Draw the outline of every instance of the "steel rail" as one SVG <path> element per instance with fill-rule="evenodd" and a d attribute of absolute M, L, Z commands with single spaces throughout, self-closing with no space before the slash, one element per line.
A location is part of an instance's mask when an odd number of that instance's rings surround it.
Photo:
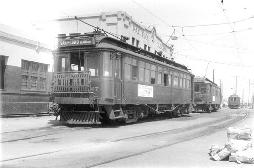
<path fill-rule="evenodd" d="M 123 156 L 110 159 L 96 163 L 88 165 L 86 165 L 86 168 L 90 168 L 103 165 L 116 161 L 129 158 L 132 157 L 137 156 L 150 152 L 165 148 L 171 146 L 184 142 L 188 141 L 205 136 L 209 135 L 213 133 L 217 132 L 218 129 L 217 128 L 223 128 L 227 126 L 229 126 L 234 123 L 239 121 L 244 120 L 247 118 L 248 114 L 246 113 L 245 117 L 239 116 L 239 118 L 234 119 L 229 122 L 225 124 L 223 124 L 219 127 L 216 128 L 211 130 L 211 127 L 209 127 L 204 130 L 200 132 L 195 133 L 193 136 L 187 137 L 182 138 L 178 141 L 159 146 L 153 147 L 149 149 L 138 152 Z"/>
<path fill-rule="evenodd" d="M 164 148 L 183 142 L 198 138 L 204 136 L 214 133 L 220 129 L 245 119 L 247 118 L 248 114 L 249 113 L 245 112 L 245 115 L 239 116 L 230 120 L 229 121 L 218 126 L 208 126 L 205 130 L 196 133 L 191 137 L 182 138 L 181 140 L 163 145 L 158 146 L 145 150 L 131 154 L 119 157 L 113 158 L 108 160 L 95 163 L 85 166 L 88 167 L 88 168 L 106 164 L 112 162 L 132 157 L 140 155 L 160 149 Z M 231 117 L 229 116 L 224 117 L 224 118 L 217 120 L 199 124 L 196 126 L 182 128 L 170 130 L 141 135 L 119 139 L 113 140 L 109 142 L 116 142 L 133 139 L 142 138 L 148 136 L 156 136 L 168 133 L 171 131 L 176 134 L 176 133 L 180 133 L 184 131 L 193 130 L 200 127 L 200 126 L 207 125 L 207 123 L 211 124 L 215 124 L 216 122 L 214 121 L 221 122 L 225 120 L 226 119 Z M 14 158 L 4 160 L 0 161 L 0 162 L 4 162 L 22 159 L 27 158 L 31 158 L 37 156 L 60 152 L 66 150 L 70 150 L 68 149 L 60 149 L 58 150 L 41 153 Z"/>

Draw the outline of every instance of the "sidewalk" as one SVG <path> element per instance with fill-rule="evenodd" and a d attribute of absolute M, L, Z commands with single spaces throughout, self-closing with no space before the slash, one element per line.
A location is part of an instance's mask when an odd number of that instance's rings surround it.
<path fill-rule="evenodd" d="M 34 129 L 43 127 L 47 127 L 51 125 L 49 124 L 50 120 L 55 120 L 55 116 L 44 116 L 36 117 L 32 116 L 34 117 L 26 117 L 8 118 L 0 118 L 1 128 L 0 126 L 1 133 L 5 132 L 22 131 L 20 130 Z"/>

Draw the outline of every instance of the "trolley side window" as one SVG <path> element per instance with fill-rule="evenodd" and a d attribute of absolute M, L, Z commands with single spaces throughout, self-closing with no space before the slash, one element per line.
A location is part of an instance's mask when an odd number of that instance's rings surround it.
<path fill-rule="evenodd" d="M 174 87 L 178 87 L 179 83 L 178 84 L 179 80 L 178 73 L 175 72 L 174 75 L 173 85 Z"/>
<path fill-rule="evenodd" d="M 167 69 L 165 67 L 164 69 L 164 75 L 163 76 L 164 86 L 169 86 L 169 73 Z"/>
<path fill-rule="evenodd" d="M 182 74 L 180 72 L 179 77 L 179 87 L 182 88 Z"/>
<path fill-rule="evenodd" d="M 145 81 L 146 83 L 150 83 L 150 68 L 151 68 L 149 63 L 145 63 Z"/>
<path fill-rule="evenodd" d="M 155 84 L 156 78 L 156 66 L 155 65 L 151 65 L 151 79 L 150 80 L 151 84 Z"/>
<path fill-rule="evenodd" d="M 158 68 L 158 73 L 157 80 L 157 84 L 162 84 L 162 69 L 159 65 Z"/>
<path fill-rule="evenodd" d="M 200 90 L 200 85 L 197 83 L 195 83 L 194 87 L 194 91 L 197 92 L 201 91 Z"/>
<path fill-rule="evenodd" d="M 132 76 L 131 74 L 132 80 L 137 81 L 138 79 L 138 71 L 137 60 L 133 58 L 131 60 L 131 72 Z"/>
<path fill-rule="evenodd" d="M 190 84 L 191 86 L 190 79 L 191 79 L 190 76 L 186 76 L 186 83 L 185 84 L 187 89 L 191 88 L 191 87 Z M 200 90 L 199 89 L 199 91 L 200 91 Z"/>
<path fill-rule="evenodd" d="M 86 63 L 85 67 L 87 67 L 87 70 L 90 71 L 91 76 L 99 76 L 99 57 L 97 53 L 88 53 L 85 57 L 87 65 Z M 84 71 L 84 68 L 86 71 L 86 68 L 81 67 L 81 71 Z"/>
<path fill-rule="evenodd" d="M 130 80 L 132 80 L 137 81 L 138 79 L 138 66 L 137 66 L 138 64 L 136 59 L 134 58 L 133 58 L 126 56 L 125 59 L 125 65 L 124 63 L 125 70 L 124 68 L 125 74 L 125 79 Z"/>
<path fill-rule="evenodd" d="M 145 76 L 144 78 L 145 70 L 145 63 L 143 61 L 139 61 L 139 80 L 140 82 L 144 82 Z"/>
<path fill-rule="evenodd" d="M 183 88 L 186 88 L 186 75 L 184 73 L 183 78 Z"/>
<path fill-rule="evenodd" d="M 110 59 L 110 52 L 103 52 L 103 76 L 108 77 L 112 77 L 112 59 Z"/>
<path fill-rule="evenodd" d="M 207 89 L 205 84 L 202 84 L 200 90 L 201 93 L 203 94 L 207 93 Z"/>
<path fill-rule="evenodd" d="M 172 72 L 170 70 L 168 77 L 168 82 L 170 83 L 168 83 L 170 87 L 172 84 Z"/>

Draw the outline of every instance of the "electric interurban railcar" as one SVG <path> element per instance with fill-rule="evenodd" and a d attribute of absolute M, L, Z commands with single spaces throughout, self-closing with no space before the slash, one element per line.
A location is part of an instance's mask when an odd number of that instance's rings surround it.
<path fill-rule="evenodd" d="M 153 114 L 166 113 L 177 115 L 187 113 L 192 109 L 193 99 L 193 80 L 194 76 L 188 70 L 186 66 L 182 65 L 163 57 L 133 46 L 128 44 L 124 41 L 105 36 L 103 33 L 97 32 L 82 34 L 72 34 L 68 35 L 64 34 L 59 34 L 59 48 L 54 52 L 55 62 L 55 67 L 53 87 L 53 94 L 55 103 L 59 104 L 60 109 L 59 113 L 61 121 L 71 124 L 99 124 L 103 122 L 116 120 L 128 123 L 133 122 Z"/>
<path fill-rule="evenodd" d="M 217 111 L 220 107 L 220 105 L 222 101 L 222 96 L 220 87 L 218 85 L 207 78 L 203 77 L 195 77 L 194 80 L 194 107 L 195 111 L 207 111 L 205 112 Z"/>
<path fill-rule="evenodd" d="M 240 97 L 238 95 L 235 94 L 231 95 L 228 99 L 228 107 L 231 109 L 236 109 L 240 107 Z"/>

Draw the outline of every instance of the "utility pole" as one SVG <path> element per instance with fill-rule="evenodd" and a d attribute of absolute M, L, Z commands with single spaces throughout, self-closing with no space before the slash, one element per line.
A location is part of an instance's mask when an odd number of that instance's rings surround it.
<path fill-rule="evenodd" d="M 242 108 L 244 105 L 244 88 L 242 91 Z"/>
<path fill-rule="evenodd" d="M 213 71 L 213 83 L 215 79 L 214 78 L 214 68 Z"/>
<path fill-rule="evenodd" d="M 250 78 L 249 80 L 249 86 L 248 99 L 248 106 L 249 108 L 249 104 L 250 94 Z"/>
<path fill-rule="evenodd" d="M 237 96 L 237 75 L 236 78 L 236 84 L 235 93 Z"/>
<path fill-rule="evenodd" d="M 208 62 L 205 73 L 204 77 L 206 77 L 207 71 L 209 64 L 209 62 Z"/>
<path fill-rule="evenodd" d="M 223 85 L 222 87 L 222 81 L 220 79 L 220 91 L 221 101 L 224 105 L 223 98 L 223 94 L 222 96 L 223 92 L 223 88 L 222 90 Z"/>

